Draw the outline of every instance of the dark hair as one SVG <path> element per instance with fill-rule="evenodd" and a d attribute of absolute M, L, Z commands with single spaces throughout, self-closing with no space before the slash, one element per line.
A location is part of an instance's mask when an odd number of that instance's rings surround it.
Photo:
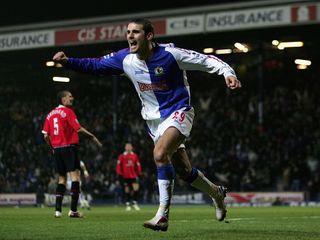
<path fill-rule="evenodd" d="M 152 33 L 154 34 L 154 28 L 150 20 L 149 20 L 145 18 L 135 18 L 137 19 L 133 19 L 128 23 L 134 23 L 139 24 L 143 26 L 143 29 L 146 35 L 151 32 Z"/>
<path fill-rule="evenodd" d="M 63 91 L 59 91 L 57 94 L 57 102 L 58 104 L 62 104 L 62 98 L 66 96 L 69 91 L 65 90 L 61 90 Z"/>

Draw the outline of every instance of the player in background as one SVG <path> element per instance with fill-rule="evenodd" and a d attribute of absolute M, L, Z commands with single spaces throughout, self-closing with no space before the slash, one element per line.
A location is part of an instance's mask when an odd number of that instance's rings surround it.
<path fill-rule="evenodd" d="M 68 216 L 74 218 L 79 218 L 83 217 L 83 214 L 77 210 L 80 191 L 80 161 L 78 157 L 78 152 L 79 138 L 78 133 L 84 134 L 91 138 L 98 146 L 102 146 L 101 142 L 96 137 L 96 136 L 81 126 L 73 109 L 72 109 L 74 98 L 70 91 L 63 90 L 57 94 L 58 106 L 50 111 L 47 115 L 44 124 L 42 132 L 45 140 L 52 150 L 56 165 L 56 169 L 58 173 L 58 182 L 56 190 L 56 199 L 54 216 L 58 218 L 62 216 L 62 203 L 66 187 L 67 175 L 69 173 L 72 181 L 71 186 L 71 204 Z"/>
<path fill-rule="evenodd" d="M 125 143 L 125 151 L 121 154 L 118 157 L 116 168 L 116 173 L 121 179 L 123 186 L 125 203 L 126 205 L 126 210 L 129 211 L 131 210 L 131 207 L 136 210 L 140 210 L 140 207 L 138 205 L 139 190 L 140 186 L 139 185 L 139 177 L 142 174 L 141 167 L 138 155 L 133 151 L 133 147 L 131 143 Z"/>
<path fill-rule="evenodd" d="M 175 172 L 184 180 L 197 189 L 207 194 L 212 198 L 215 209 L 216 220 L 222 221 L 226 216 L 227 211 L 224 201 L 226 194 L 226 188 L 215 184 L 205 177 L 203 173 L 191 165 L 184 143 L 191 131 L 194 118 L 194 109 L 191 104 L 190 91 L 186 71 L 190 70 L 207 72 L 213 74 L 222 75 L 227 87 L 232 90 L 240 88 L 241 84 L 232 68 L 225 62 L 213 55 L 207 55 L 191 50 L 178 48 L 170 45 L 162 45 L 155 42 L 154 37 L 154 29 L 151 22 L 147 19 L 134 19 L 128 22 L 126 36 L 129 47 L 98 58 L 77 58 L 69 57 L 62 51 L 58 52 L 53 56 L 53 60 L 72 70 L 104 76 L 117 74 L 127 76 L 133 84 L 141 102 L 141 114 L 146 123 L 149 135 L 154 140 L 153 158 L 157 167 L 157 172 L 159 195 L 159 207 L 154 217 L 144 222 L 143 226 L 155 230 L 167 231 L 169 224 L 169 214 L 174 183 Z M 197 83 L 202 84 L 200 78 Z"/>
<path fill-rule="evenodd" d="M 90 202 L 92 201 L 92 197 L 88 190 L 88 183 L 90 176 L 87 168 L 84 162 L 82 161 L 80 161 L 81 173 L 82 171 L 80 185 L 81 192 L 79 200 L 80 206 L 80 208 L 85 208 L 89 210 L 91 209 L 91 207 Z"/>
<path fill-rule="evenodd" d="M 80 162 L 80 169 L 81 167 L 80 176 L 80 189 L 79 200 L 80 208 L 85 208 L 89 210 L 91 209 L 90 203 L 92 199 L 92 196 L 88 193 L 86 185 L 88 185 L 86 183 L 90 176 L 86 166 L 84 162 L 81 159 Z M 70 191 L 71 191 L 71 189 L 72 181 L 71 176 L 69 172 L 67 175 L 67 185 L 66 189 Z"/>

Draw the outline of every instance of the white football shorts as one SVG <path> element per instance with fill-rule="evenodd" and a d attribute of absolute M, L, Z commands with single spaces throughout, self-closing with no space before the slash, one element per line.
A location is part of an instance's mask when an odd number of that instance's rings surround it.
<path fill-rule="evenodd" d="M 147 120 L 146 123 L 148 127 L 148 132 L 155 144 L 156 144 L 158 140 L 169 127 L 174 127 L 180 131 L 185 137 L 189 137 L 192 128 L 194 117 L 194 109 L 192 108 L 187 110 L 185 107 L 181 109 L 174 112 L 168 117 L 164 119 Z M 179 148 L 185 148 L 184 144 L 180 144 Z"/>

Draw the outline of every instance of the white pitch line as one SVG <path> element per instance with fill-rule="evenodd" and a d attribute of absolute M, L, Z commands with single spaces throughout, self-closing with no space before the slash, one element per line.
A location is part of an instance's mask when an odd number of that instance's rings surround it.
<path fill-rule="evenodd" d="M 249 220 L 254 220 L 257 218 L 229 218 L 225 220 L 232 221 L 236 221 Z"/>

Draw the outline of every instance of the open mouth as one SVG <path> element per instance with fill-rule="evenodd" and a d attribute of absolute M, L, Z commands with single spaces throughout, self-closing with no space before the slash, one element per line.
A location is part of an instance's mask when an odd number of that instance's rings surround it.
<path fill-rule="evenodd" d="M 137 41 L 131 41 L 130 43 L 129 41 L 130 48 L 130 52 L 134 53 L 135 52 L 136 52 L 138 48 L 137 45 L 138 47 Z"/>
<path fill-rule="evenodd" d="M 137 42 L 135 41 L 131 41 L 130 43 L 130 47 L 134 47 L 137 46 Z"/>

